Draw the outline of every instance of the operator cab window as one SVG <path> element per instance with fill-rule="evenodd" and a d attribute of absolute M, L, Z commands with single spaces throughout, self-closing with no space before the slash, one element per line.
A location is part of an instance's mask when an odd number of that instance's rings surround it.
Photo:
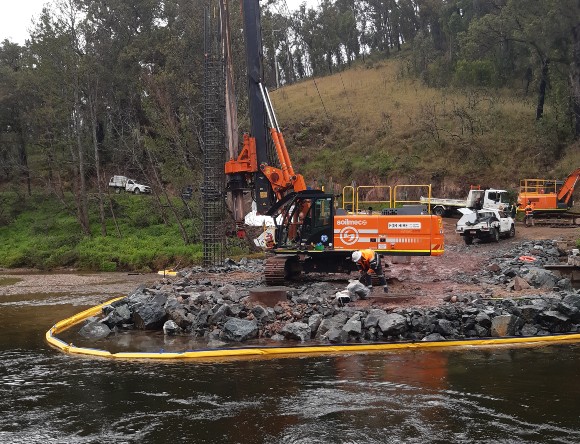
<path fill-rule="evenodd" d="M 316 200 L 313 210 L 313 227 L 323 227 L 329 225 L 331 220 L 332 214 L 332 203 L 330 198 L 325 199 L 320 199 Z"/>

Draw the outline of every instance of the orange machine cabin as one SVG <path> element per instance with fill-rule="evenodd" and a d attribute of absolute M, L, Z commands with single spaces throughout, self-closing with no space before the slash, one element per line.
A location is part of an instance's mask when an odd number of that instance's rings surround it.
<path fill-rule="evenodd" d="M 523 212 L 525 207 L 530 201 L 534 208 L 534 211 L 550 213 L 565 212 L 572 206 L 572 197 L 576 186 L 580 178 L 580 167 L 569 174 L 567 178 L 563 181 L 558 180 L 534 179 L 525 179 L 520 182 L 520 190 L 518 198 L 518 210 Z"/>
<path fill-rule="evenodd" d="M 438 256 L 444 253 L 444 237 L 441 217 L 431 215 L 335 215 L 334 220 L 334 249 L 339 250 L 352 250 L 369 248 L 386 255 L 429 255 Z"/>
<path fill-rule="evenodd" d="M 562 181 L 539 179 L 523 179 L 520 184 L 520 191 L 518 197 L 518 211 L 523 212 L 529 201 L 532 205 L 535 211 L 566 211 L 569 207 L 565 204 L 559 205 L 558 198 L 558 190 L 562 185 Z"/>

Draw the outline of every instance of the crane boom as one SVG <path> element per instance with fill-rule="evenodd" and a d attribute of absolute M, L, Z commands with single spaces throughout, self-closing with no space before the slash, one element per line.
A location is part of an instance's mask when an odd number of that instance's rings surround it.
<path fill-rule="evenodd" d="M 580 168 L 576 169 L 576 170 L 569 174 L 557 194 L 557 200 L 569 204 L 573 194 L 575 188 L 580 178 Z"/>
<path fill-rule="evenodd" d="M 250 133 L 255 141 L 255 152 L 257 166 L 268 164 L 268 146 L 265 122 L 266 122 L 265 105 L 261 89 L 261 84 L 263 80 L 261 21 L 261 14 L 258 0 L 242 0 L 242 7 L 244 27 L 244 35 L 246 43 L 246 54 L 248 85 L 249 106 L 251 129 Z M 275 201 L 270 181 L 259 168 L 253 175 L 254 193 L 258 214 L 263 214 L 270 208 Z"/>
<path fill-rule="evenodd" d="M 267 284 L 279 284 L 304 272 L 336 273 L 354 271 L 356 267 L 350 258 L 353 250 L 371 248 L 383 255 L 412 255 L 435 256 L 443 254 L 444 246 L 442 222 L 440 217 L 426 214 L 425 206 L 397 208 L 391 208 L 383 214 L 365 215 L 358 214 L 352 215 L 341 213 L 337 207 L 333 195 L 307 188 L 304 178 L 294 170 L 285 141 L 267 90 L 263 82 L 262 48 L 259 0 L 241 0 L 246 48 L 249 108 L 251 125 L 250 134 L 244 134 L 243 147 L 238 156 L 229 160 L 225 164 L 229 192 L 238 193 L 242 190 L 252 190 L 258 214 L 272 215 L 276 224 L 274 237 L 266 244 L 274 256 L 267 259 L 265 267 L 265 276 Z M 276 154 L 276 166 L 270 163 L 270 146 Z"/>

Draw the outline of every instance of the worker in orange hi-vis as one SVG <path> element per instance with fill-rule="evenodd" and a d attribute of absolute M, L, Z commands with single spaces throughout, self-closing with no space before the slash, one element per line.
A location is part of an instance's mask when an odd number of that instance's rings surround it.
<path fill-rule="evenodd" d="M 371 249 L 367 249 L 363 250 L 358 250 L 353 252 L 351 256 L 352 261 L 356 263 L 361 275 L 359 281 L 369 288 L 372 288 L 372 278 L 371 273 L 375 273 L 379 281 L 379 284 L 383 286 L 383 291 L 388 293 L 388 289 L 382 266 L 380 255 Z"/>
<path fill-rule="evenodd" d="M 534 222 L 533 215 L 534 207 L 531 201 L 529 199 L 528 202 L 525 208 L 524 207 L 525 215 L 524 220 L 526 228 L 528 225 L 534 226 Z"/>

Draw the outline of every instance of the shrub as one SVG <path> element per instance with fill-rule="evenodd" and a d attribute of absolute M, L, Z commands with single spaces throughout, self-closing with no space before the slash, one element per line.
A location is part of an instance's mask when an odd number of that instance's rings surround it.
<path fill-rule="evenodd" d="M 474 61 L 460 60 L 456 65 L 453 77 L 453 83 L 457 86 L 466 86 L 489 87 L 494 86 L 497 82 L 497 72 L 492 62 L 487 60 L 476 60 Z"/>

